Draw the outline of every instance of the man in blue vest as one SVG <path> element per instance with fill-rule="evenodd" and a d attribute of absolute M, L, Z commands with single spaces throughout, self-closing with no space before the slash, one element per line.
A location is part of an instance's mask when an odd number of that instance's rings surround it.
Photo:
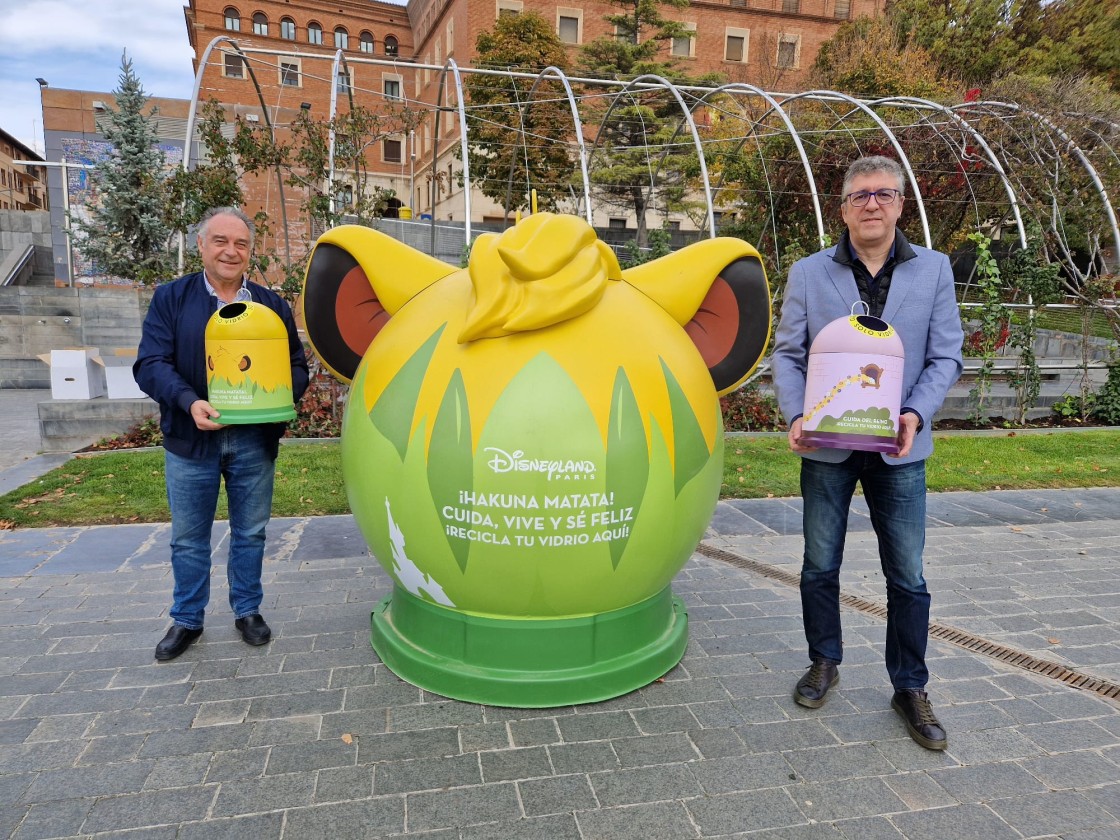
<path fill-rule="evenodd" d="M 225 480 L 230 528 L 227 570 L 230 603 L 238 632 L 248 645 L 268 643 L 272 632 L 258 610 L 264 596 L 261 580 L 266 528 L 270 518 L 278 443 L 287 426 L 283 423 L 222 425 L 220 415 L 207 400 L 205 329 L 212 314 L 227 302 L 250 301 L 268 306 L 281 317 L 288 332 L 294 399 L 298 402 L 309 382 L 308 366 L 289 305 L 273 291 L 247 280 L 246 274 L 253 245 L 254 223 L 240 210 L 228 207 L 209 210 L 199 226 L 198 247 L 204 270 L 157 287 L 144 322 L 134 374 L 141 389 L 159 403 L 165 452 L 166 485 L 171 514 L 171 558 L 174 582 L 170 629 L 156 647 L 155 658 L 163 662 L 178 657 L 202 634 L 210 590 L 211 536 L 220 484 Z"/>
<path fill-rule="evenodd" d="M 857 483 L 862 487 L 878 542 L 887 591 L 886 665 L 894 690 L 891 706 L 900 714 L 912 739 L 930 750 L 946 748 L 948 737 L 933 711 L 925 690 L 929 675 L 925 661 L 931 601 L 923 574 L 926 506 L 925 460 L 934 451 L 930 422 L 962 370 L 962 330 L 949 260 L 943 254 L 910 244 L 896 226 L 905 201 L 903 172 L 895 160 L 878 156 L 858 159 L 849 168 L 843 184 L 841 214 L 847 228 L 837 245 L 795 263 L 790 271 L 772 357 L 773 378 L 781 410 L 789 422 L 788 443 L 800 457 L 805 551 L 800 584 L 810 667 L 794 689 L 794 701 L 811 709 L 822 706 L 830 689 L 839 681 L 842 641 L 839 602 L 839 578 L 851 499 Z M 809 350 L 819 331 L 834 320 L 849 315 L 858 301 L 866 303 L 870 314 L 892 325 L 901 339 L 905 355 L 897 455 L 810 446 L 801 436 Z"/>

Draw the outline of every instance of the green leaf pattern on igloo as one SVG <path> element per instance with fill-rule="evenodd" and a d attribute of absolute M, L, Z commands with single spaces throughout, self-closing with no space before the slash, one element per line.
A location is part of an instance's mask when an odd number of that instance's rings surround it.
<path fill-rule="evenodd" d="M 446 324 L 442 324 L 425 342 L 401 368 L 387 385 L 370 412 L 370 419 L 374 425 L 393 445 L 403 462 L 407 450 L 415 409 L 420 391 L 428 371 L 429 364 L 437 344 Z"/>
<path fill-rule="evenodd" d="M 606 466 L 606 491 L 614 500 L 615 506 L 632 507 L 637 518 L 646 491 L 650 465 L 645 431 L 637 401 L 624 369 L 619 366 L 613 387 L 607 439 Z M 629 535 L 611 541 L 610 546 L 612 566 L 617 568 L 629 540 Z"/>
<path fill-rule="evenodd" d="M 460 491 L 472 489 L 474 465 L 469 405 L 461 371 L 456 369 L 443 396 L 435 421 L 429 446 L 427 465 L 428 480 L 433 502 L 437 510 L 447 505 L 460 505 Z M 471 543 L 464 538 L 446 534 L 447 541 L 461 570 L 465 572 Z"/>
<path fill-rule="evenodd" d="M 668 391 L 673 424 L 674 452 L 674 478 L 676 495 L 680 495 L 681 491 L 707 464 L 711 455 L 699 423 L 685 393 L 669 368 L 662 359 L 661 363 Z"/>

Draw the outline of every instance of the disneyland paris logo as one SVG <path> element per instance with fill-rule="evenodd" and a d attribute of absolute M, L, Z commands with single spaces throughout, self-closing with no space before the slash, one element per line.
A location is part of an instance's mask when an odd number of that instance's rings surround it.
<path fill-rule="evenodd" d="M 589 460 L 552 460 L 525 458 L 523 450 L 518 449 L 511 453 L 495 447 L 487 447 L 484 451 L 491 454 L 486 465 L 496 474 L 515 472 L 545 474 L 548 480 L 577 480 L 594 478 L 596 473 L 596 464 Z"/>

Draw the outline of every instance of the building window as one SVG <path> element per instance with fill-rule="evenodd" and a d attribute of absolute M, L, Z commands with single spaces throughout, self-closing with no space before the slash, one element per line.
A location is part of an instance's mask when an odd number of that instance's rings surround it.
<path fill-rule="evenodd" d="M 383 80 L 383 91 L 386 100 L 401 100 L 401 81 L 400 77 L 385 77 Z"/>
<path fill-rule="evenodd" d="M 240 31 L 240 14 L 238 10 L 232 7 L 227 7 L 224 12 L 225 29 L 229 31 Z"/>
<path fill-rule="evenodd" d="M 280 74 L 280 85 L 290 87 L 301 87 L 300 70 L 300 62 L 296 59 L 281 59 L 279 64 Z"/>
<path fill-rule="evenodd" d="M 637 33 L 634 31 L 624 30 L 616 23 L 614 33 L 615 40 L 625 43 L 637 45 L 638 41 Z"/>
<path fill-rule="evenodd" d="M 296 26 L 293 19 L 285 17 L 280 20 L 280 37 L 287 40 L 295 40 L 296 36 Z"/>
<path fill-rule="evenodd" d="M 321 45 L 323 42 L 323 31 L 321 25 L 315 22 L 308 23 L 308 43 L 312 44 Z"/>
<path fill-rule="evenodd" d="M 568 44 L 581 44 L 581 14 L 579 10 L 567 9 L 557 9 L 557 33 L 561 42 Z"/>
<path fill-rule="evenodd" d="M 782 7 L 783 14 L 800 14 L 800 0 L 783 0 Z"/>
<path fill-rule="evenodd" d="M 402 163 L 402 149 L 403 145 L 401 139 L 383 139 L 383 161 L 389 163 Z"/>
<path fill-rule="evenodd" d="M 226 77 L 239 79 L 244 78 L 244 63 L 241 56 L 232 52 L 224 53 L 223 71 Z"/>
<path fill-rule="evenodd" d="M 449 57 L 454 53 L 454 20 L 452 19 L 447 22 L 446 31 L 447 53 Z"/>
<path fill-rule="evenodd" d="M 670 51 L 672 56 L 677 57 L 693 57 L 695 54 L 695 34 L 688 34 L 672 38 Z M 682 25 L 691 31 L 691 33 L 695 33 L 696 23 L 683 23 Z"/>
<path fill-rule="evenodd" d="M 265 14 L 258 12 L 253 15 L 253 34 L 261 36 L 268 36 L 268 19 Z"/>
<path fill-rule="evenodd" d="M 349 48 L 349 40 L 348 31 L 343 27 L 337 27 L 334 31 L 334 45 L 336 49 L 342 49 L 344 50 Z"/>
<path fill-rule="evenodd" d="M 497 0 L 496 5 L 496 17 L 520 14 L 523 10 L 523 4 L 522 0 Z"/>
<path fill-rule="evenodd" d="M 836 0 L 834 11 L 834 18 L 841 20 L 849 20 L 851 15 L 851 0 Z"/>
<path fill-rule="evenodd" d="M 664 224 L 664 229 L 673 232 L 679 232 L 681 229 L 681 222 L 677 220 L 667 220 Z"/>
<path fill-rule="evenodd" d="M 337 203 L 342 207 L 349 207 L 353 205 L 353 187 L 350 185 L 341 185 L 337 191 Z"/>
<path fill-rule="evenodd" d="M 612 217 L 608 219 L 608 228 L 611 229 L 620 229 L 618 230 L 626 229 L 627 223 L 626 225 L 627 219 Z"/>
<path fill-rule="evenodd" d="M 352 71 L 348 68 L 344 68 L 340 67 L 336 79 L 336 90 L 341 93 L 348 93 L 352 88 Z"/>
<path fill-rule="evenodd" d="M 725 61 L 741 63 L 746 63 L 749 55 L 749 30 L 727 27 L 726 31 L 725 50 Z"/>
<path fill-rule="evenodd" d="M 385 37 L 384 46 L 385 55 L 393 57 L 398 56 L 399 50 L 398 40 L 392 34 Z"/>
<path fill-rule="evenodd" d="M 779 38 L 777 56 L 777 67 L 781 69 L 796 69 L 799 65 L 800 41 L 800 36 L 781 35 Z"/>
<path fill-rule="evenodd" d="M 360 52 L 372 54 L 374 51 L 374 36 L 368 31 L 361 31 L 359 38 Z"/>

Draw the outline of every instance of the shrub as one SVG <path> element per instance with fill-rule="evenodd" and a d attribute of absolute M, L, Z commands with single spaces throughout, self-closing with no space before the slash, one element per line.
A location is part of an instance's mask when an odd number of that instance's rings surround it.
<path fill-rule="evenodd" d="M 756 384 L 748 384 L 735 391 L 720 398 L 720 403 L 726 431 L 776 431 L 782 429 L 782 421 L 776 399 L 772 395 L 761 392 Z"/>

